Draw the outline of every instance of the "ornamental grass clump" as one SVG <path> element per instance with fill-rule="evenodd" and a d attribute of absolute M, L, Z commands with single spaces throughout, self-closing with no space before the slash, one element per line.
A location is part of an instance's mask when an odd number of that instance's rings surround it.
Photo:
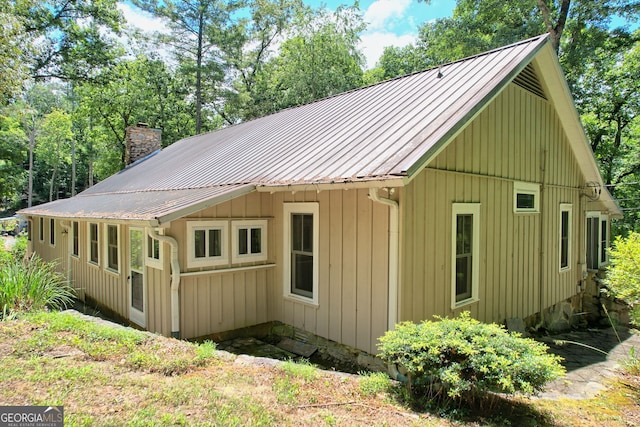
<path fill-rule="evenodd" d="M 541 391 L 545 384 L 563 375 L 565 371 L 560 362 L 561 358 L 547 353 L 548 347 L 543 344 L 507 331 L 500 325 L 483 323 L 471 318 L 467 311 L 455 319 L 436 317 L 437 321 L 424 321 L 418 324 L 407 322 L 400 323 L 391 331 L 379 338 L 380 357 L 388 364 L 397 365 L 401 372 L 405 372 L 408 379 L 407 386 L 413 398 L 425 397 L 431 399 L 450 399 L 470 402 L 491 392 L 512 394 L 517 392 L 532 394 Z"/>
<path fill-rule="evenodd" d="M 66 282 L 64 277 L 57 271 L 55 263 L 46 263 L 36 256 L 26 259 L 18 259 L 0 260 L 0 319 L 11 317 L 19 313 L 38 310 L 47 308 L 60 309 L 72 304 L 74 299 L 73 291 Z"/>

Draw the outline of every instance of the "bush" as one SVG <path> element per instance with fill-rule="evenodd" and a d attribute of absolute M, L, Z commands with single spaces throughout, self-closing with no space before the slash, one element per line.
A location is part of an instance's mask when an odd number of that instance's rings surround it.
<path fill-rule="evenodd" d="M 389 331 L 379 339 L 380 356 L 386 363 L 398 365 L 399 369 L 407 372 L 409 393 L 414 397 L 442 398 L 457 399 L 469 402 L 490 392 L 509 393 L 522 392 L 528 394 L 539 392 L 546 383 L 563 375 L 565 371 L 558 356 L 547 354 L 548 346 L 530 339 L 522 338 L 518 333 L 509 333 L 501 326 L 494 324 L 484 324 L 471 318 L 469 312 L 464 312 L 457 318 L 452 319 L 436 317 L 439 321 L 424 321 L 418 325 L 410 322 L 399 323 L 393 331 Z"/>
<path fill-rule="evenodd" d="M 626 302 L 632 310 L 632 322 L 640 326 L 640 233 L 635 232 L 631 232 L 627 238 L 617 237 L 614 244 L 610 250 L 610 265 L 608 269 L 606 280 L 610 293 L 614 296 Z"/>
<path fill-rule="evenodd" d="M 44 263 L 37 255 L 25 260 L 0 261 L 0 319 L 23 312 L 48 308 L 59 309 L 72 304 L 74 297 L 73 291 L 68 285 L 63 275 L 57 272 L 55 263 Z"/>

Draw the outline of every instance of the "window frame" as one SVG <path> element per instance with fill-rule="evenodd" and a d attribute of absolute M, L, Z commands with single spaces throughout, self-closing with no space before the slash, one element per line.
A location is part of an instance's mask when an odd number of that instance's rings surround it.
<path fill-rule="evenodd" d="M 158 269 L 163 269 L 163 249 L 163 242 L 159 239 L 153 237 L 145 233 L 146 238 L 145 259 L 145 266 L 146 266 Z M 158 258 L 155 257 L 155 246 L 156 242 L 158 246 Z"/>
<path fill-rule="evenodd" d="M 32 242 L 33 240 L 33 221 L 30 217 L 27 221 L 27 240 L 28 242 Z"/>
<path fill-rule="evenodd" d="M 50 217 L 49 222 L 49 242 L 48 242 L 50 246 L 55 247 L 56 245 L 56 232 L 55 219 Z"/>
<path fill-rule="evenodd" d="M 595 271 L 609 264 L 609 257 L 608 250 L 610 246 L 610 220 L 608 214 L 603 214 L 599 211 L 587 211 L 585 221 L 585 232 L 586 252 L 589 256 L 589 246 L 591 242 L 591 236 L 588 234 L 590 221 L 596 220 L 597 226 L 597 236 L 596 243 L 597 247 L 595 249 L 597 257 L 597 267 L 590 266 L 590 259 L 587 255 L 587 270 Z M 603 241 L 603 225 L 606 229 L 606 234 Z"/>
<path fill-rule="evenodd" d="M 100 239 L 100 227 L 98 223 L 94 222 L 87 222 L 87 262 L 92 265 L 96 266 L 100 266 Z M 96 236 L 95 245 L 96 254 L 96 259 L 94 262 L 92 255 L 93 244 L 92 239 L 92 226 L 95 226 Z"/>
<path fill-rule="evenodd" d="M 121 241 L 120 228 L 121 228 L 119 224 L 104 224 L 104 236 L 105 234 L 104 243 L 105 263 L 104 268 L 108 271 L 119 274 L 121 270 L 122 266 L 121 253 Z M 109 239 L 109 227 L 115 227 L 116 231 L 116 260 L 115 258 L 117 268 L 113 268 L 110 264 L 111 264 L 111 255 L 110 248 L 112 245 Z"/>
<path fill-rule="evenodd" d="M 38 221 L 39 219 L 38 224 L 39 228 L 38 233 L 38 239 L 40 243 L 44 243 L 44 218 L 39 216 Z"/>
<path fill-rule="evenodd" d="M 79 221 L 71 221 L 71 256 L 76 257 L 74 258 L 79 258 L 80 251 L 79 232 Z"/>
<path fill-rule="evenodd" d="M 319 294 L 318 290 L 319 278 L 319 246 L 320 231 L 319 202 L 293 202 L 291 203 L 283 203 L 283 290 L 285 298 L 301 302 L 315 306 L 319 305 Z M 292 264 L 291 260 L 292 252 L 292 223 L 291 219 L 293 214 L 311 214 L 313 218 L 312 231 L 312 255 L 313 259 L 312 274 L 312 293 L 311 297 L 298 294 L 292 291 Z"/>
<path fill-rule="evenodd" d="M 267 252 L 268 246 L 268 238 L 267 234 L 268 230 L 268 222 L 265 218 L 264 220 L 233 220 L 231 224 L 232 233 L 233 237 L 232 242 L 232 263 L 257 262 L 266 261 L 268 256 Z M 260 245 L 261 252 L 251 253 L 251 229 L 260 229 Z M 238 233 L 240 229 L 247 229 L 247 244 L 248 254 L 239 254 L 240 246 L 240 242 Z"/>
<path fill-rule="evenodd" d="M 571 265 L 572 255 L 573 250 L 572 245 L 573 234 L 572 217 L 573 205 L 568 203 L 561 203 L 560 206 L 559 225 L 558 229 L 559 235 L 559 244 L 558 248 L 559 252 L 559 256 L 558 260 L 559 264 L 559 272 L 572 271 Z M 567 261 L 566 265 L 563 265 L 563 242 L 564 238 L 563 221 L 563 216 L 565 212 L 568 216 L 567 221 Z"/>
<path fill-rule="evenodd" d="M 210 267 L 229 264 L 228 249 L 228 221 L 224 220 L 210 220 L 206 221 L 187 221 L 187 268 L 202 267 Z M 221 230 L 221 256 L 216 256 L 196 257 L 195 250 L 195 237 L 194 232 L 198 230 L 206 230 L 205 236 L 208 236 L 208 230 Z M 205 251 L 208 251 L 209 244 L 205 243 Z"/>
<path fill-rule="evenodd" d="M 480 217 L 481 203 L 452 203 L 451 244 L 451 308 L 456 309 L 479 301 L 480 255 Z M 471 251 L 472 257 L 471 264 L 472 268 L 471 279 L 471 297 L 457 302 L 456 281 L 457 271 L 456 267 L 457 253 L 457 217 L 460 215 L 472 215 L 472 246 Z"/>
<path fill-rule="evenodd" d="M 521 214 L 540 213 L 540 184 L 521 182 L 514 182 L 513 205 L 514 213 Z M 518 208 L 518 195 L 520 194 L 534 195 L 534 208 Z"/>

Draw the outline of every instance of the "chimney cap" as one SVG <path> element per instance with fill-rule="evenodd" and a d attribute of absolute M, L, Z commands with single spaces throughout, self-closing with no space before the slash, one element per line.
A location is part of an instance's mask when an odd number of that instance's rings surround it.
<path fill-rule="evenodd" d="M 144 122 L 138 122 L 137 125 L 137 127 L 145 128 L 149 127 L 149 124 Z"/>

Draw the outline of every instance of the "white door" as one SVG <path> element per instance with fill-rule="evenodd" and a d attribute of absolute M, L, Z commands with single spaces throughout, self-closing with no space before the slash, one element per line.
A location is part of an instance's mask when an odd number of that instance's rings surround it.
<path fill-rule="evenodd" d="M 129 293 L 130 301 L 129 316 L 130 320 L 143 327 L 146 327 L 146 284 L 144 278 L 144 246 L 145 242 L 143 230 L 138 228 L 131 228 L 129 234 L 130 256 Z"/>

